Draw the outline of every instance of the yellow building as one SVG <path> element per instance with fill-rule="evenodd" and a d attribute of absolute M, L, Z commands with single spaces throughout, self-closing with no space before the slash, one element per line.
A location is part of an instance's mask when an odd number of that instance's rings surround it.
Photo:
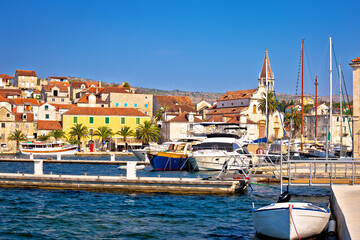
<path fill-rule="evenodd" d="M 151 117 L 133 108 L 120 108 L 84 107 L 74 107 L 62 115 L 63 131 L 68 134 L 71 130 L 72 127 L 76 124 L 81 124 L 85 126 L 89 129 L 89 133 L 93 131 L 102 126 L 106 126 L 110 128 L 114 133 L 118 132 L 123 126 L 128 126 L 135 131 L 139 125 L 144 123 L 144 121 L 150 121 Z M 119 146 L 125 145 L 121 142 L 117 141 L 123 138 L 117 134 L 112 137 L 115 141 L 116 148 L 120 148 Z M 132 138 L 129 138 L 130 146 L 132 141 L 135 145 L 135 142 Z M 89 135 L 86 141 L 90 141 L 90 133 Z M 98 140 L 96 145 L 99 146 L 99 139 L 95 139 Z M 136 144 L 140 144 L 138 141 Z"/>
<path fill-rule="evenodd" d="M 314 99 L 313 99 L 310 97 L 304 97 L 304 105 L 310 105 L 308 104 L 314 105 Z M 301 104 L 301 99 L 300 100 L 299 98 L 298 103 Z"/>

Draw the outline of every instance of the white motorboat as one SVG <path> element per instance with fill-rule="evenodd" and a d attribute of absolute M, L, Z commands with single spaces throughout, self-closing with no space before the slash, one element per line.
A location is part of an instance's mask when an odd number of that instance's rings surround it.
<path fill-rule="evenodd" d="M 22 154 L 29 155 L 31 154 L 36 155 L 72 155 L 79 150 L 77 150 L 77 145 L 73 145 L 62 143 L 54 143 L 38 142 L 37 141 L 33 142 L 21 143 L 20 147 L 20 151 Z"/>
<path fill-rule="evenodd" d="M 214 170 L 218 171 L 222 169 L 226 161 L 235 156 L 239 158 L 238 160 L 244 164 L 244 167 L 246 167 L 252 162 L 252 157 L 250 153 L 247 149 L 247 142 L 243 139 L 241 139 L 238 135 L 222 133 L 208 134 L 207 137 L 202 143 L 198 145 L 193 147 L 193 151 L 189 158 L 190 163 L 195 171 L 202 170 Z"/>
<path fill-rule="evenodd" d="M 320 234 L 325 229 L 330 217 L 330 213 L 329 211 L 309 203 L 293 202 L 284 202 L 280 203 L 276 203 L 257 209 L 252 212 L 255 229 L 258 234 L 264 235 L 270 237 L 282 239 L 295 239 L 311 237 Z"/>

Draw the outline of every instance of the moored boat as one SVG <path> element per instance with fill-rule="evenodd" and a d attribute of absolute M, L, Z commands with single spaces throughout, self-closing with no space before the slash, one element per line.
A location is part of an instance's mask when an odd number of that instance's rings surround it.
<path fill-rule="evenodd" d="M 191 152 L 191 147 L 195 142 L 171 142 L 167 150 L 154 153 L 150 151 L 148 154 L 151 164 L 154 170 L 175 171 L 192 171 L 191 165 L 188 160 L 188 153 Z"/>
<path fill-rule="evenodd" d="M 36 155 L 59 155 L 57 154 L 64 155 L 73 155 L 76 151 L 77 153 L 77 146 L 63 143 L 54 143 L 38 142 L 37 141 L 33 142 L 21 143 L 20 147 L 20 151 L 22 154 L 29 155 L 31 154 Z"/>
<path fill-rule="evenodd" d="M 330 216 L 329 210 L 316 206 L 310 203 L 292 202 L 282 202 L 280 203 L 274 203 L 258 209 L 253 209 L 252 215 L 255 229 L 258 234 L 270 237 L 282 239 L 295 239 L 306 238 L 320 234 L 325 228 L 329 220 Z"/>

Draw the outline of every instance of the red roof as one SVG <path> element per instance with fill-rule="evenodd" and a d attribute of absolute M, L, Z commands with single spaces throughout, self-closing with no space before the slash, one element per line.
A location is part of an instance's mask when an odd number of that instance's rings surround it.
<path fill-rule="evenodd" d="M 34 72 L 36 71 L 24 70 L 16 70 L 17 75 L 20 76 L 30 76 L 37 77 L 36 73 Z"/>
<path fill-rule="evenodd" d="M 0 102 L 8 102 L 8 99 L 4 97 L 1 95 L 0 96 Z"/>
<path fill-rule="evenodd" d="M 104 88 L 103 88 L 101 92 L 102 94 L 105 93 L 103 94 L 112 93 L 131 93 L 130 90 L 130 88 L 120 87 L 106 87 Z"/>
<path fill-rule="evenodd" d="M 187 105 L 173 105 L 173 106 L 167 109 L 166 112 L 180 112 L 181 109 L 181 112 L 196 112 L 195 108 L 192 107 Z"/>
<path fill-rule="evenodd" d="M 39 90 L 34 91 L 36 92 L 32 92 L 35 94 L 40 94 L 42 92 Z"/>
<path fill-rule="evenodd" d="M 242 111 L 246 109 L 248 107 L 234 107 L 232 108 L 222 108 L 210 110 L 207 114 L 208 115 L 215 115 L 232 114 L 230 115 L 234 114 L 238 114 Z"/>
<path fill-rule="evenodd" d="M 154 96 L 160 107 L 164 107 L 166 105 L 170 107 L 177 104 L 180 105 L 187 105 L 193 107 L 194 105 L 188 96 L 169 96 L 157 95 L 155 96 Z"/>
<path fill-rule="evenodd" d="M 358 57 L 354 59 L 353 58 L 352 62 L 360 62 L 360 57 Z"/>
<path fill-rule="evenodd" d="M 273 75 L 271 71 L 270 63 L 267 50 L 266 50 L 264 59 L 262 69 L 261 71 L 260 78 L 273 78 Z"/>
<path fill-rule="evenodd" d="M 74 81 L 70 82 L 70 83 L 73 88 L 81 88 L 82 85 L 86 86 L 84 87 L 87 88 L 92 87 L 92 85 L 96 87 L 100 87 L 99 86 L 98 82 L 91 82 L 77 81 Z"/>
<path fill-rule="evenodd" d="M 77 103 L 89 103 L 89 97 L 91 94 L 92 93 L 87 93 L 89 94 L 86 94 L 77 101 Z M 104 103 L 107 104 L 107 102 L 101 99 L 96 97 L 96 103 L 100 104 Z"/>
<path fill-rule="evenodd" d="M 92 107 L 73 107 L 67 112 L 62 115 L 87 115 L 108 116 L 145 116 L 149 116 L 145 114 L 134 108 L 112 108 Z"/>
<path fill-rule="evenodd" d="M 69 79 L 67 77 L 55 76 L 49 76 L 49 78 L 54 79 Z"/>
<path fill-rule="evenodd" d="M 247 90 L 229 91 L 227 92 L 217 100 L 220 101 L 231 100 L 242 99 L 249 99 L 252 95 L 254 93 L 259 89 L 249 89 Z"/>
<path fill-rule="evenodd" d="M 184 112 L 182 113 L 178 116 L 168 121 L 169 122 L 190 122 L 189 119 L 189 114 L 190 113 Z M 204 121 L 196 117 L 195 116 L 202 116 L 200 115 L 195 115 L 194 113 L 193 117 L 194 116 L 194 121 L 193 122 L 202 122 Z"/>
<path fill-rule="evenodd" d="M 236 116 L 235 116 L 231 118 L 231 119 L 226 122 L 229 123 L 239 123 L 240 115 Z M 246 123 L 249 124 L 255 124 L 257 123 L 248 119 L 246 119 Z"/>
<path fill-rule="evenodd" d="M 20 122 L 26 120 L 24 121 L 30 122 L 34 121 L 34 114 L 32 113 L 14 113 L 15 115 L 15 121 L 16 121 Z M 26 114 L 26 118 L 23 118 L 23 116 L 25 116 Z"/>
<path fill-rule="evenodd" d="M 43 85 L 43 87 L 46 92 L 48 92 L 53 91 L 51 90 L 55 87 L 59 89 L 61 93 L 62 92 L 68 92 L 69 90 L 67 86 L 66 85 L 58 84 L 54 84 L 56 83 L 49 85 Z"/>
<path fill-rule="evenodd" d="M 207 122 L 223 122 L 223 119 L 221 115 L 212 115 L 214 116 L 210 116 L 212 117 L 208 119 Z"/>
<path fill-rule="evenodd" d="M 40 130 L 62 130 L 62 126 L 61 121 L 50 121 L 38 120 L 37 129 Z"/>
<path fill-rule="evenodd" d="M 10 104 L 15 105 L 26 105 L 24 104 L 29 105 L 27 104 L 34 105 L 39 105 L 39 103 L 36 99 L 28 98 L 9 98 L 8 101 Z"/>
<path fill-rule="evenodd" d="M 14 77 L 11 77 L 7 74 L 0 74 L 0 78 L 2 78 L 4 83 L 5 82 L 7 81 L 7 79 L 11 79 Z"/>

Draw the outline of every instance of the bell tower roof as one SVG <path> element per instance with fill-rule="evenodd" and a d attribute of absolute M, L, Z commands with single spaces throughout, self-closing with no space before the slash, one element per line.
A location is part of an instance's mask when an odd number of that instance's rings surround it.
<path fill-rule="evenodd" d="M 265 78 L 264 79 L 266 78 L 266 75 L 268 79 L 270 79 L 274 78 L 272 73 L 269 59 L 267 50 L 266 48 L 265 55 L 262 68 L 259 79 Z"/>

